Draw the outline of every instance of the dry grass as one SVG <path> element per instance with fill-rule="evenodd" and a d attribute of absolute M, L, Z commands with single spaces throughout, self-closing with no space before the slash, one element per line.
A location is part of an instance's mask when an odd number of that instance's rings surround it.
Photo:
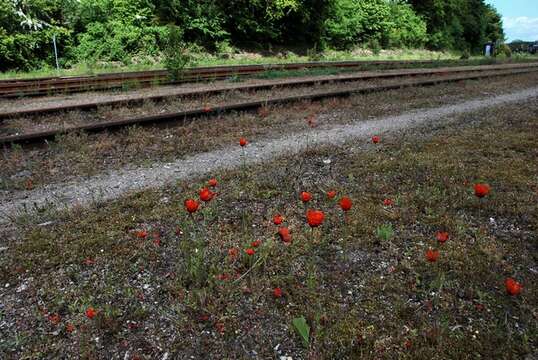
<path fill-rule="evenodd" d="M 536 101 L 462 116 L 454 125 L 383 138 L 381 145 L 351 144 L 347 147 L 315 149 L 296 157 L 287 157 L 256 167 L 217 175 L 219 196 L 191 219 L 182 208 L 183 199 L 194 196 L 205 180 L 178 183 L 173 187 L 139 193 L 90 209 L 78 209 L 49 218 L 54 224 L 44 226 L 29 225 L 19 228 L 1 259 L 1 286 L 0 352 L 4 358 L 72 356 L 86 358 L 134 357 L 161 358 L 166 352 L 170 358 L 268 358 L 285 355 L 301 358 L 437 359 L 442 358 L 523 358 L 538 351 L 537 322 L 538 178 Z M 328 216 L 323 226 L 312 233 L 305 224 L 303 207 L 297 194 L 305 189 L 315 195 L 310 207 L 323 209 Z M 354 199 L 354 206 L 346 221 L 335 203 L 326 199 L 325 192 L 331 188 Z M 276 212 L 284 214 L 294 242 L 287 247 L 277 238 L 271 218 Z M 291 326 L 292 319 L 303 315 L 312 329 L 309 346 L 305 348 Z M 229 261 L 228 248 L 246 249 L 255 238 L 263 241 L 253 259 L 241 252 L 237 261 Z M 503 280 L 510 275 L 524 283 L 524 292 L 515 298 L 505 294 Z M 481 204 L 472 194 L 472 183 L 486 180 L 494 190 Z M 423 252 L 431 246 L 442 250 L 438 263 L 426 263 Z M 382 239 L 374 234 L 382 224 L 394 230 L 393 237 Z M 436 243 L 435 232 L 448 231 L 451 239 L 441 247 Z M 100 311 L 95 320 L 84 318 L 84 310 L 91 305 Z M 284 297 L 276 300 L 271 293 L 274 287 L 282 288 Z M 148 238 L 137 238 L 134 231 L 147 229 Z M 393 208 L 381 205 L 386 197 L 395 200 Z M 59 314 L 61 322 L 54 324 L 46 315 Z M 77 329 L 69 334 L 64 328 L 69 322 Z M 221 280 L 222 273 L 230 276 L 230 280 Z M 156 233 L 162 243 L 155 245 Z"/>

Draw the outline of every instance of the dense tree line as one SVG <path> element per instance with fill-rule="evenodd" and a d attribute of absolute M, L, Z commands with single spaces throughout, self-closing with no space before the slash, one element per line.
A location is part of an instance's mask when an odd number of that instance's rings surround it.
<path fill-rule="evenodd" d="M 45 64 L 53 64 L 52 37 L 55 35 L 63 64 L 92 61 L 118 61 L 127 62 L 132 58 L 156 57 L 165 48 L 170 23 L 180 29 L 184 41 L 203 47 L 210 51 L 219 51 L 231 45 L 242 47 L 267 49 L 271 45 L 322 49 L 327 47 L 343 49 L 359 45 L 382 47 L 423 47 L 475 51 L 479 50 L 484 42 L 504 39 L 500 15 L 482 0 L 221 0 L 0 0 L 0 70 L 13 69 L 27 69 Z"/>

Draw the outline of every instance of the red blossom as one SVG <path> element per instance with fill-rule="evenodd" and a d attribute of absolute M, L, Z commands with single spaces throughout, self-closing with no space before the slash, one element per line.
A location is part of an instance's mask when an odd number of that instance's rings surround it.
<path fill-rule="evenodd" d="M 212 192 L 207 188 L 202 188 L 199 193 L 200 198 L 202 201 L 207 202 L 211 201 L 215 195 L 216 194 Z"/>
<path fill-rule="evenodd" d="M 340 201 L 340 207 L 341 207 L 343 211 L 347 211 L 351 210 L 352 206 L 352 202 L 350 198 L 348 197 L 343 197 Z"/>
<path fill-rule="evenodd" d="M 216 187 L 218 185 L 218 181 L 214 178 L 213 178 L 208 181 L 208 185 L 212 187 Z"/>
<path fill-rule="evenodd" d="M 255 250 L 251 248 L 249 248 L 245 250 L 245 253 L 250 256 L 253 256 L 255 254 Z"/>
<path fill-rule="evenodd" d="M 217 322 L 215 325 L 216 330 L 221 334 L 224 334 L 225 330 L 225 326 L 223 322 Z"/>
<path fill-rule="evenodd" d="M 248 143 L 247 139 L 242 137 L 241 139 L 240 137 L 239 143 L 241 147 L 245 147 Z"/>
<path fill-rule="evenodd" d="M 316 116 L 313 114 L 312 114 L 308 116 L 307 121 L 308 125 L 312 128 L 315 128 L 316 126 Z"/>
<path fill-rule="evenodd" d="M 436 262 L 440 254 L 439 250 L 435 250 L 430 248 L 430 249 L 427 250 L 425 255 L 428 262 Z"/>
<path fill-rule="evenodd" d="M 27 179 L 26 184 L 25 182 L 25 187 L 28 191 L 32 190 L 34 186 L 33 183 L 32 179 Z"/>
<path fill-rule="evenodd" d="M 323 222 L 325 217 L 324 213 L 322 211 L 312 210 L 308 210 L 307 213 L 307 221 L 310 227 L 316 227 L 321 226 Z"/>
<path fill-rule="evenodd" d="M 184 204 L 187 211 L 192 214 L 193 213 L 197 211 L 199 207 L 199 204 L 196 200 L 192 199 L 187 199 Z"/>
<path fill-rule="evenodd" d="M 307 192 L 302 192 L 300 197 L 302 202 L 306 203 L 307 202 L 311 201 L 312 197 L 311 193 Z"/>
<path fill-rule="evenodd" d="M 281 298 L 283 294 L 281 288 L 278 287 L 273 290 L 273 296 L 276 298 Z"/>
<path fill-rule="evenodd" d="M 256 248 L 260 246 L 262 242 L 260 241 L 262 240 L 257 239 L 259 240 L 256 240 L 252 242 L 251 243 L 251 247 Z"/>
<path fill-rule="evenodd" d="M 239 249 L 235 248 L 230 248 L 228 251 L 228 253 L 229 257 L 233 259 L 237 257 L 239 254 Z"/>
<path fill-rule="evenodd" d="M 230 278 L 229 274 L 223 273 L 225 274 L 221 274 L 217 275 L 217 279 L 221 281 L 226 281 L 230 279 Z"/>
<path fill-rule="evenodd" d="M 90 319 L 92 319 L 97 315 L 97 311 L 92 307 L 88 307 L 85 312 L 86 316 Z"/>
<path fill-rule="evenodd" d="M 332 191 L 328 191 L 327 194 L 328 199 L 332 199 L 331 200 L 335 198 L 337 194 L 337 192 L 333 190 Z"/>
<path fill-rule="evenodd" d="M 521 292 L 523 288 L 522 284 L 512 278 L 507 278 L 505 281 L 505 285 L 507 293 L 512 296 L 519 295 Z"/>
<path fill-rule="evenodd" d="M 446 242 L 449 238 L 449 236 L 448 232 L 437 232 L 436 237 L 439 242 L 440 243 L 442 244 Z"/>
<path fill-rule="evenodd" d="M 374 144 L 378 144 L 380 141 L 381 140 L 379 136 L 376 135 L 372 137 L 372 141 Z"/>
<path fill-rule="evenodd" d="M 284 219 L 280 214 L 278 214 L 273 217 L 273 223 L 276 225 L 281 225 Z"/>
<path fill-rule="evenodd" d="M 135 232 L 136 237 L 140 239 L 144 239 L 148 236 L 148 232 L 145 230 L 139 230 Z"/>
<path fill-rule="evenodd" d="M 388 207 L 389 206 L 393 206 L 394 203 L 392 199 L 388 199 L 388 198 L 383 201 L 383 205 Z"/>
<path fill-rule="evenodd" d="M 286 243 L 291 243 L 292 240 L 290 232 L 288 228 L 286 227 L 281 227 L 278 231 L 278 233 L 282 241 Z"/>
<path fill-rule="evenodd" d="M 204 107 L 203 111 L 206 113 L 208 113 L 212 111 L 211 107 L 207 106 L 205 107 Z"/>
<path fill-rule="evenodd" d="M 56 325 L 60 323 L 61 319 L 60 315 L 56 313 L 48 316 L 48 320 L 54 325 Z"/>
<path fill-rule="evenodd" d="M 482 183 L 478 183 L 474 185 L 474 188 L 475 196 L 479 198 L 482 198 L 486 196 L 490 193 L 491 189 L 491 188 L 488 184 Z"/>
<path fill-rule="evenodd" d="M 90 266 L 95 264 L 95 260 L 90 258 L 86 258 L 83 262 L 85 266 Z"/>
<path fill-rule="evenodd" d="M 67 323 L 65 328 L 66 330 L 66 332 L 71 333 L 75 331 L 75 326 L 71 323 Z"/>

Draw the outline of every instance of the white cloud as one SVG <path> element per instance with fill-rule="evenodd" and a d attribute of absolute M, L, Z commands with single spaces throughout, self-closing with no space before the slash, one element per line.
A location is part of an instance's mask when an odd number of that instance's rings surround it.
<path fill-rule="evenodd" d="M 538 41 L 538 17 L 532 18 L 524 16 L 522 17 L 504 17 L 503 20 L 505 32 L 509 41 L 515 40 L 517 39 L 527 41 Z"/>

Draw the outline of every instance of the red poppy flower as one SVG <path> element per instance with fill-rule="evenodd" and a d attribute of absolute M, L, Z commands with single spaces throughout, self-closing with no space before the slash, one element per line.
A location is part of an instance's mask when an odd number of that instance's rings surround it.
<path fill-rule="evenodd" d="M 255 250 L 251 248 L 249 248 L 245 250 L 245 253 L 250 256 L 254 255 L 255 254 Z"/>
<path fill-rule="evenodd" d="M 383 205 L 389 207 L 387 206 L 392 206 L 394 203 L 392 199 L 386 199 L 383 201 Z"/>
<path fill-rule="evenodd" d="M 243 147 L 247 145 L 248 143 L 247 139 L 243 138 L 240 138 L 239 143 L 241 147 Z"/>
<path fill-rule="evenodd" d="M 483 183 L 479 183 L 474 185 L 474 190 L 475 194 L 478 198 L 482 198 L 486 196 L 490 193 L 491 189 L 491 187 L 487 184 Z"/>
<path fill-rule="evenodd" d="M 273 296 L 276 298 L 281 298 L 283 294 L 282 295 L 282 291 L 280 287 L 279 289 L 278 287 L 273 290 Z"/>
<path fill-rule="evenodd" d="M 86 258 L 83 262 L 85 265 L 90 266 L 95 264 L 95 260 L 94 260 L 90 258 Z"/>
<path fill-rule="evenodd" d="M 138 230 L 140 231 L 136 231 L 135 234 L 137 238 L 144 239 L 148 236 L 148 232 L 145 230 Z"/>
<path fill-rule="evenodd" d="M 201 200 L 205 202 L 208 202 L 212 200 L 215 195 L 215 193 L 211 192 L 208 188 L 204 188 L 200 190 L 199 195 Z"/>
<path fill-rule="evenodd" d="M 184 204 L 186 209 L 189 213 L 193 213 L 197 211 L 199 207 L 199 203 L 196 200 L 192 199 L 187 199 Z"/>
<path fill-rule="evenodd" d="M 331 200 L 335 198 L 337 194 L 337 192 L 333 190 L 334 191 L 331 191 L 327 192 L 327 196 L 329 200 L 330 198 Z"/>
<path fill-rule="evenodd" d="M 262 241 L 258 239 L 252 242 L 251 243 L 251 247 L 256 248 L 260 246 L 262 242 L 260 242 Z"/>
<path fill-rule="evenodd" d="M 209 106 L 205 106 L 207 107 L 204 107 L 203 111 L 206 113 L 208 113 L 212 111 L 212 110 Z"/>
<path fill-rule="evenodd" d="M 68 333 L 73 333 L 71 332 L 75 331 L 75 326 L 71 323 L 67 323 L 65 328 Z"/>
<path fill-rule="evenodd" d="M 239 254 L 239 250 L 236 248 L 230 248 L 228 251 L 228 253 L 229 257 L 233 259 L 234 258 L 236 258 Z"/>
<path fill-rule="evenodd" d="M 439 250 L 434 250 L 430 248 L 430 249 L 427 250 L 425 255 L 428 262 L 436 262 L 440 254 Z"/>
<path fill-rule="evenodd" d="M 438 241 L 442 244 L 446 242 L 449 238 L 449 236 L 448 232 L 437 232 L 436 237 Z"/>
<path fill-rule="evenodd" d="M 225 274 L 221 274 L 217 275 L 217 279 L 221 281 L 226 281 L 230 279 L 230 276 L 228 274 L 224 273 Z"/>
<path fill-rule="evenodd" d="M 302 192 L 300 197 L 302 202 L 307 203 L 305 202 L 309 202 L 312 198 L 312 197 L 311 193 L 307 192 Z"/>
<path fill-rule="evenodd" d="M 380 137 L 376 135 L 377 136 L 374 136 L 372 137 L 372 141 L 374 144 L 378 144 L 380 141 Z"/>
<path fill-rule="evenodd" d="M 518 282 L 512 278 L 508 278 L 505 280 L 505 284 L 506 290 L 508 294 L 513 296 L 518 295 L 520 294 L 523 288 L 523 286 Z"/>
<path fill-rule="evenodd" d="M 92 307 L 88 307 L 85 312 L 87 317 L 90 319 L 92 319 L 97 315 L 97 311 Z"/>
<path fill-rule="evenodd" d="M 218 181 L 214 178 L 213 178 L 208 181 L 208 185 L 212 187 L 216 187 L 218 185 Z"/>
<path fill-rule="evenodd" d="M 286 227 L 281 227 L 278 231 L 279 236 L 280 236 L 282 241 L 286 243 L 291 243 L 292 240 L 290 232 L 288 228 Z"/>
<path fill-rule="evenodd" d="M 316 116 L 314 114 L 310 114 L 312 115 L 308 116 L 307 121 L 308 125 L 312 128 L 315 128 L 316 126 Z"/>
<path fill-rule="evenodd" d="M 60 315 L 56 313 L 48 316 L 48 320 L 54 325 L 56 325 L 60 323 L 61 319 Z"/>
<path fill-rule="evenodd" d="M 340 207 L 341 207 L 343 211 L 349 211 L 352 207 L 352 202 L 350 198 L 348 197 L 343 197 L 340 201 Z"/>
<path fill-rule="evenodd" d="M 281 225 L 284 219 L 280 214 L 278 214 L 273 217 L 273 223 L 276 225 Z"/>
<path fill-rule="evenodd" d="M 225 326 L 224 323 L 220 322 L 217 322 L 215 325 L 216 330 L 221 334 L 224 334 L 225 330 Z"/>
<path fill-rule="evenodd" d="M 308 224 L 312 227 L 316 227 L 321 226 L 323 222 L 325 217 L 323 212 L 322 211 L 308 210 L 307 213 L 307 220 Z"/>

